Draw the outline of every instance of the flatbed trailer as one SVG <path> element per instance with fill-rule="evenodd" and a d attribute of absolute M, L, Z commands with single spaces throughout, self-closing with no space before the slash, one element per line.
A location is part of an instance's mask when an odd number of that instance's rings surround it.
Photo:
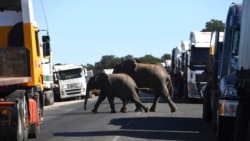
<path fill-rule="evenodd" d="M 31 81 L 31 77 L 0 77 L 0 86 L 13 85 L 18 84 L 27 83 Z"/>

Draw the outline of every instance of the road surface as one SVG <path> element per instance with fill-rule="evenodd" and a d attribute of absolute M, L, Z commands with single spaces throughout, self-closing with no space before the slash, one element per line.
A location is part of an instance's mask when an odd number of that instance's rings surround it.
<path fill-rule="evenodd" d="M 104 101 L 100 106 L 97 114 L 92 113 L 91 111 L 97 98 L 89 99 L 87 107 L 87 111 L 83 111 L 83 100 L 56 103 L 52 106 L 45 107 L 44 120 L 41 129 L 41 133 L 38 139 L 30 139 L 30 141 L 84 141 L 82 140 L 91 141 L 153 141 L 161 140 L 170 141 L 216 141 L 216 134 L 212 130 L 211 125 L 202 120 L 202 103 L 185 103 L 180 100 L 175 102 L 178 107 L 178 111 L 172 114 L 168 105 L 163 99 L 159 103 L 156 112 L 150 112 L 146 113 L 142 112 L 134 112 L 135 107 L 133 103 L 129 103 L 129 108 L 127 113 L 121 113 L 119 112 L 122 102 L 118 99 L 115 100 L 117 113 L 110 113 L 110 108 L 108 102 Z M 152 95 L 147 95 L 142 97 L 142 101 L 145 105 L 150 106 L 153 99 Z"/>

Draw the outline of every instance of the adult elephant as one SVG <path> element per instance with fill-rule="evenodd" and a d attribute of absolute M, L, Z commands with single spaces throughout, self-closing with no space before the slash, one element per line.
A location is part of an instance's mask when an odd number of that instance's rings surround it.
<path fill-rule="evenodd" d="M 97 110 L 102 101 L 107 97 L 111 108 L 111 113 L 116 113 L 115 107 L 114 104 L 114 98 L 116 97 L 120 98 L 123 102 L 123 107 L 121 108 L 121 112 L 127 112 L 127 105 L 129 101 L 131 101 L 135 103 L 137 107 L 138 108 L 142 108 L 147 112 L 149 111 L 149 107 L 147 107 L 141 103 L 137 92 L 138 92 L 140 88 L 138 88 L 136 84 L 132 78 L 126 74 L 112 74 L 98 73 L 90 78 L 87 85 L 86 95 L 84 105 L 84 110 L 86 110 L 86 107 L 89 96 L 89 92 L 94 89 L 100 89 L 100 92 L 99 97 L 96 103 L 92 112 L 97 113 Z"/>
<path fill-rule="evenodd" d="M 177 108 L 176 104 L 172 101 L 170 94 L 171 96 L 173 93 L 173 88 L 170 76 L 164 68 L 159 64 L 153 64 L 137 63 L 137 61 L 133 59 L 128 59 L 115 66 L 113 73 L 115 74 L 118 73 L 125 73 L 131 76 L 135 81 L 138 87 L 146 87 L 152 89 L 155 96 L 154 101 L 150 109 L 151 113 L 156 111 L 157 104 L 159 101 L 160 97 L 163 97 L 168 103 L 172 112 L 176 112 Z"/>

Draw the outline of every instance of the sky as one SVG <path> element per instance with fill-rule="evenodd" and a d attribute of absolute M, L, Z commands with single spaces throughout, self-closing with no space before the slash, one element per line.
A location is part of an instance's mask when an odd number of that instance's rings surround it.
<path fill-rule="evenodd" d="M 243 0 L 236 0 L 232 1 L 228 0 L 73 0 L 69 1 L 61 0 L 34 0 L 33 4 L 35 19 L 40 29 L 48 29 L 51 41 L 51 46 L 53 54 L 52 60 L 54 64 L 59 63 L 66 63 L 78 65 L 94 64 L 100 61 L 103 55 L 113 55 L 116 57 L 123 57 L 129 55 L 136 57 L 142 57 L 146 55 L 151 55 L 160 59 L 165 54 L 171 54 L 173 48 L 181 45 L 181 40 L 188 40 L 191 31 L 200 31 L 205 28 L 205 24 L 212 19 L 220 20 L 225 23 L 228 9 L 232 2 L 241 3 Z"/>

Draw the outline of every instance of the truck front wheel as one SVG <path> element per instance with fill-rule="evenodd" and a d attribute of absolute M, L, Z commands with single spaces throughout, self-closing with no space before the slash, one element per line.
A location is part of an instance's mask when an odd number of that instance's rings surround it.
<path fill-rule="evenodd" d="M 203 119 L 207 122 L 211 122 L 212 118 L 211 104 L 211 100 L 210 95 L 209 88 L 208 86 L 204 92 L 203 101 Z"/>
<path fill-rule="evenodd" d="M 219 116 L 218 119 L 217 133 L 217 137 L 218 141 L 233 141 L 234 135 L 234 121 L 235 121 L 233 117 L 229 117 Z"/>

